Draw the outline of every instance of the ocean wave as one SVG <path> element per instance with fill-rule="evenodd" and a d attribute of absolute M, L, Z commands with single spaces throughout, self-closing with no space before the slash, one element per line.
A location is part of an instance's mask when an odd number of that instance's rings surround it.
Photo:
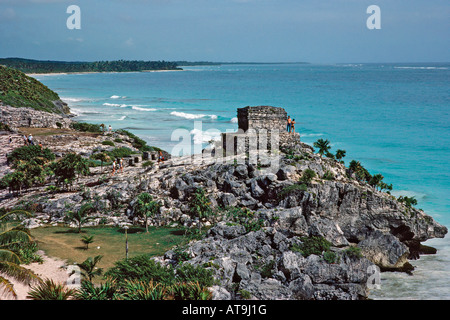
<path fill-rule="evenodd" d="M 194 129 L 190 131 L 194 144 L 200 144 L 207 143 L 211 141 L 219 141 L 221 138 L 221 132 L 216 130 L 209 130 L 203 131 L 198 129 Z"/>
<path fill-rule="evenodd" d="M 122 121 L 128 116 L 123 116 L 119 118 L 118 121 Z"/>
<path fill-rule="evenodd" d="M 71 107 L 70 109 L 71 113 L 73 113 L 79 116 L 79 115 L 86 114 L 101 114 L 101 112 L 89 110 L 83 110 Z"/>
<path fill-rule="evenodd" d="M 117 107 L 119 107 L 123 108 L 128 106 L 125 104 L 117 104 L 107 103 L 103 103 L 104 106 Z"/>
<path fill-rule="evenodd" d="M 111 99 L 115 99 L 126 98 L 126 96 L 123 96 L 113 95 L 109 98 Z"/>
<path fill-rule="evenodd" d="M 187 119 L 199 119 L 209 117 L 214 120 L 215 120 L 219 117 L 216 115 L 197 114 L 194 114 L 186 113 L 182 112 L 174 111 L 169 114 L 179 117 L 181 117 Z"/>
<path fill-rule="evenodd" d="M 396 69 L 410 69 L 427 70 L 448 70 L 448 68 L 446 67 L 429 67 L 421 66 L 423 67 L 413 66 L 397 66 L 393 68 Z"/>
<path fill-rule="evenodd" d="M 317 137 L 325 135 L 322 133 L 307 133 L 305 134 L 301 134 L 302 137 Z"/>
<path fill-rule="evenodd" d="M 143 108 L 139 106 L 133 105 L 135 106 L 131 106 L 132 108 L 132 109 L 140 111 L 157 111 L 157 109 L 153 108 Z"/>
<path fill-rule="evenodd" d="M 235 117 L 231 119 L 230 122 L 231 123 L 238 123 L 238 119 L 239 118 Z"/>

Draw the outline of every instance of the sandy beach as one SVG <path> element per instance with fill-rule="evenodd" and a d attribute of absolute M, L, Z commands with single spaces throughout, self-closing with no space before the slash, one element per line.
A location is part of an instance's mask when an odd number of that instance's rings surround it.
<path fill-rule="evenodd" d="M 43 263 L 32 263 L 28 265 L 21 265 L 24 267 L 31 270 L 43 280 L 48 279 L 52 279 L 56 283 L 66 283 L 68 276 L 64 267 L 66 262 L 55 258 L 47 257 L 43 251 L 38 251 L 38 254 L 43 258 Z M 9 277 L 4 277 L 11 281 L 14 285 L 14 289 L 17 295 L 16 299 L 10 295 L 0 295 L 0 300 L 28 300 L 27 295 L 31 287 L 22 283 L 12 279 Z"/>

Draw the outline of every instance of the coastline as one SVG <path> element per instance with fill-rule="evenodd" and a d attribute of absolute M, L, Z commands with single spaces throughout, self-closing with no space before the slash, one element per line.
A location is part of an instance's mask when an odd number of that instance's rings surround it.
<path fill-rule="evenodd" d="M 61 75 L 73 75 L 94 74 L 110 74 L 127 73 L 156 72 L 170 72 L 183 71 L 187 71 L 183 69 L 181 70 L 151 70 L 131 71 L 125 71 L 121 72 L 113 71 L 107 71 L 101 72 L 103 71 L 95 72 L 65 72 L 45 73 L 25 73 L 26 75 L 31 77 L 42 76 L 47 76 L 56 75 L 54 76 Z"/>

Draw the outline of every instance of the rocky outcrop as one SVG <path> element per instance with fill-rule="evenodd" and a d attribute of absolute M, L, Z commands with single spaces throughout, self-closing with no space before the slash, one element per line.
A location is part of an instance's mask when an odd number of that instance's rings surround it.
<path fill-rule="evenodd" d="M 0 118 L 0 122 L 7 124 L 11 129 L 16 130 L 21 127 L 44 128 L 58 128 L 58 122 L 62 128 L 69 128 L 72 121 L 69 116 L 64 116 L 59 114 L 40 111 L 30 108 L 17 108 L 9 106 L 0 105 L 1 111 Z M 61 101 L 59 101 L 54 104 L 63 110 L 66 110 L 67 105 Z"/>
<path fill-rule="evenodd" d="M 367 271 L 372 264 L 368 259 L 351 257 L 342 250 L 336 250 L 336 263 L 328 263 L 322 256 L 312 255 L 305 257 L 298 253 L 291 250 L 292 246 L 301 243 L 297 237 L 287 236 L 282 232 L 271 228 L 246 233 L 242 226 L 234 226 L 221 222 L 209 230 L 209 237 L 201 241 L 191 243 L 187 249 L 191 258 L 187 263 L 208 266 L 214 271 L 216 279 L 220 279 L 220 285 L 213 288 L 213 299 L 239 299 L 245 291 L 255 299 L 271 300 L 290 299 L 306 299 L 327 300 L 331 299 L 350 300 L 360 299 L 366 297 L 368 293 L 366 285 L 369 275 Z M 165 256 L 165 263 L 173 263 L 174 251 L 168 251 Z"/>
<path fill-rule="evenodd" d="M 159 213 L 150 219 L 150 225 L 163 226 L 181 225 L 185 227 L 212 226 L 204 239 L 190 243 L 185 249 L 191 258 L 185 262 L 205 266 L 214 271 L 218 284 L 212 288 L 215 299 L 236 299 L 248 292 L 255 299 L 365 299 L 368 294 L 367 279 L 374 264 L 383 270 L 410 271 L 408 259 L 417 258 L 424 250 L 420 243 L 432 238 L 443 238 L 448 230 L 422 211 L 406 206 L 391 195 L 377 190 L 348 176 L 346 167 L 338 161 L 321 157 L 309 146 L 300 142 L 297 135 L 282 134 L 279 141 L 279 151 L 237 154 L 227 158 L 215 157 L 210 158 L 180 157 L 146 168 L 140 166 L 126 166 L 123 175 L 105 176 L 99 168 L 92 169 L 92 176 L 80 178 L 78 193 L 65 193 L 37 192 L 31 200 L 36 202 L 37 217 L 29 223 L 34 226 L 44 223 L 60 223 L 68 206 L 74 210 L 85 201 L 93 202 L 98 213 L 96 222 L 117 225 L 142 222 L 132 210 L 137 194 L 148 191 L 161 205 Z M 190 204 L 193 193 L 200 187 L 204 190 L 214 214 L 201 220 L 190 215 Z M 324 239 L 331 247 L 308 254 L 297 249 L 309 238 Z M 180 263 L 174 251 L 168 251 L 162 261 L 168 264 Z M 246 215 L 238 219 L 232 213 L 240 207 Z M 303 179 L 306 172 L 314 172 L 314 178 L 307 180 Z M 73 142 L 70 146 L 76 149 L 84 147 Z M 92 148 L 86 150 L 85 155 L 91 155 Z M 63 147 L 69 148 L 69 144 L 63 142 Z"/>

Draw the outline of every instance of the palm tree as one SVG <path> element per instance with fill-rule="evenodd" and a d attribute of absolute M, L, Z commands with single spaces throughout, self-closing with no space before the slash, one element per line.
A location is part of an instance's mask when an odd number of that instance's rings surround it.
<path fill-rule="evenodd" d="M 102 274 L 103 270 L 102 268 L 97 268 L 97 263 L 101 260 L 103 256 L 99 255 L 100 256 L 95 256 L 94 258 L 90 257 L 80 264 L 76 265 L 82 270 L 82 274 L 85 278 L 89 279 L 90 283 L 92 280 L 95 276 L 99 276 Z"/>
<path fill-rule="evenodd" d="M 106 162 L 110 161 L 110 157 L 104 152 L 99 152 L 101 153 L 97 153 L 92 157 L 95 159 L 100 161 L 101 163 L 101 170 L 103 173 L 103 163 Z"/>
<path fill-rule="evenodd" d="M 86 246 L 86 251 L 88 248 L 89 244 L 93 243 L 94 241 L 94 236 L 83 236 L 81 240 Z"/>
<path fill-rule="evenodd" d="M 39 282 L 41 279 L 30 270 L 21 266 L 20 267 L 21 261 L 18 255 L 7 248 L 12 244 L 28 243 L 31 242 L 31 237 L 27 231 L 20 227 L 9 228 L 2 225 L 0 232 L 0 290 L 6 294 L 11 295 L 17 299 L 17 295 L 11 282 L 3 276 L 7 276 L 25 284 L 30 284 L 34 282 Z M 24 214 L 31 217 L 31 214 L 22 210 L 15 210 L 10 212 L 9 212 L 0 217 L 0 225 L 9 216 L 15 214 Z"/>
<path fill-rule="evenodd" d="M 328 153 L 331 148 L 329 140 L 320 139 L 313 143 L 314 147 L 319 149 L 318 153 L 322 156 L 327 153 Z"/>
<path fill-rule="evenodd" d="M 139 216 L 143 217 L 145 220 L 145 225 L 147 234 L 148 232 L 148 219 L 153 216 L 159 211 L 160 205 L 158 202 L 154 201 L 153 200 L 152 196 L 148 193 L 144 192 L 139 195 L 134 207 L 135 213 Z"/>
<path fill-rule="evenodd" d="M 338 149 L 335 156 L 336 160 L 337 160 L 342 163 L 341 159 L 343 159 L 346 155 L 346 151 L 344 150 Z"/>
<path fill-rule="evenodd" d="M 381 183 L 384 178 L 382 174 L 376 174 L 372 176 L 369 182 L 370 185 L 375 189 L 380 186 Z"/>
<path fill-rule="evenodd" d="M 27 298 L 34 300 L 68 300 L 71 298 L 73 298 L 76 293 L 76 289 L 71 289 L 67 288 L 64 284 L 58 284 L 54 282 L 50 279 L 46 279 L 46 280 L 40 283 L 39 285 L 32 287 L 27 296 Z"/>
<path fill-rule="evenodd" d="M 68 211 L 66 214 L 65 220 L 69 222 L 73 222 L 77 224 L 78 229 L 78 233 L 81 233 L 81 229 L 83 225 L 87 223 L 90 220 L 94 219 L 95 217 L 88 216 L 93 210 L 93 205 L 90 203 L 84 203 L 80 208 L 80 209 L 75 212 L 73 211 Z"/>

